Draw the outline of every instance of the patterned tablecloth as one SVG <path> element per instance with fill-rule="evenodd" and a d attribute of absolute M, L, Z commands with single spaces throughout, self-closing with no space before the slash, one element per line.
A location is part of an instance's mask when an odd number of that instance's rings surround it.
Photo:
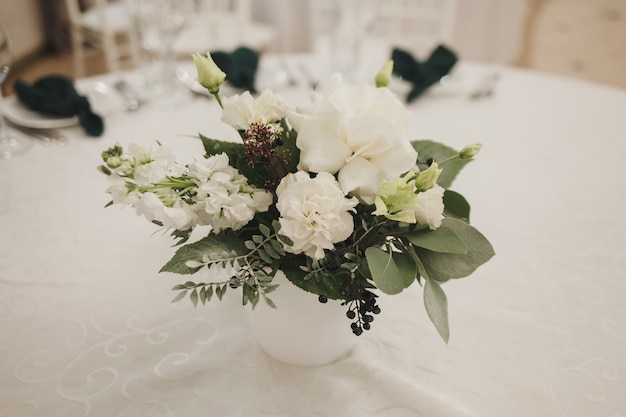
<path fill-rule="evenodd" d="M 173 304 L 171 288 L 181 277 L 157 273 L 173 252 L 172 241 L 130 209 L 104 208 L 106 179 L 96 171 L 101 151 L 115 143 L 162 141 L 185 157 L 201 154 L 201 144 L 190 136 L 201 132 L 213 137 L 235 137 L 235 133 L 220 122 L 216 101 L 186 94 L 148 103 L 136 112 L 117 111 L 107 116 L 105 136 L 93 140 L 76 127 L 66 128 L 67 145 L 34 146 L 26 155 L 0 163 L 0 416 L 337 416 L 626 417 L 626 219 L 626 175 L 623 167 L 626 154 L 626 92 L 554 76 L 502 67 L 462 63 L 456 71 L 454 84 L 434 90 L 410 106 L 413 138 L 430 138 L 458 147 L 480 140 L 484 150 L 455 183 L 472 204 L 472 221 L 493 243 L 497 256 L 470 278 L 447 283 L 452 337 L 447 346 L 440 340 L 425 313 L 417 285 L 398 296 L 381 298 L 382 312 L 348 357 L 326 366 L 309 368 L 292 367 L 270 358 L 256 344 L 236 293 L 221 302 L 194 309 L 189 302 Z M 476 102 L 468 99 L 468 87 L 495 71 L 500 75 L 494 96 Z M 278 90 L 300 104 L 306 103 L 305 85 Z M 121 74 L 110 74 L 100 79 L 82 80 L 86 88 L 99 81 L 112 84 Z"/>

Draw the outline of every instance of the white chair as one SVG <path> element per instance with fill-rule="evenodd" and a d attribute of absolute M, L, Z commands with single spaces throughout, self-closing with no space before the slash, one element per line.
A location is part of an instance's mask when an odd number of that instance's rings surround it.
<path fill-rule="evenodd" d="M 440 43 L 450 44 L 453 39 L 457 0 L 387 0 L 377 2 L 375 14 L 376 18 L 369 36 L 375 38 L 384 39 L 396 46 L 405 48 L 417 54 L 424 54 L 429 52 Z"/>
<path fill-rule="evenodd" d="M 359 26 L 362 45 L 364 49 L 400 47 L 416 54 L 426 54 L 439 43 L 452 44 L 457 8 L 457 0 L 310 0 L 310 11 L 312 22 L 313 43 L 317 46 L 326 44 L 334 42 L 332 32 L 351 29 L 342 28 L 342 25 Z"/>
<path fill-rule="evenodd" d="M 122 61 L 130 61 L 131 66 L 136 65 L 138 60 L 138 46 L 135 32 L 131 28 L 131 18 L 124 1 L 93 0 L 92 5 L 85 10 L 81 10 L 78 0 L 65 0 L 70 25 L 71 43 L 73 55 L 74 73 L 75 77 L 85 76 L 85 62 L 87 50 L 99 50 L 103 52 L 106 66 L 108 71 L 120 70 Z"/>

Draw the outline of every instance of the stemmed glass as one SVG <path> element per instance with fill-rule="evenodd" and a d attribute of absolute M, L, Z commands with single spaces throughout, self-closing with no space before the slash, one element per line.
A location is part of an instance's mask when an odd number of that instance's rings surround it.
<path fill-rule="evenodd" d="M 135 0 L 135 16 L 140 40 L 144 63 L 149 73 L 147 77 L 153 93 L 160 95 L 171 92 L 171 88 L 174 84 L 175 70 L 175 62 L 174 43 L 178 35 L 184 26 L 187 1 L 175 0 Z"/>
<path fill-rule="evenodd" d="M 14 137 L 9 134 L 4 117 L 2 106 L 3 97 L 1 87 L 0 90 L 0 158 L 5 159 L 10 159 L 15 156 L 22 154 L 31 146 L 31 141 L 23 137 Z M 12 64 L 13 59 L 11 46 L 8 34 L 5 27 L 0 20 L 0 87 L 5 80 Z"/>

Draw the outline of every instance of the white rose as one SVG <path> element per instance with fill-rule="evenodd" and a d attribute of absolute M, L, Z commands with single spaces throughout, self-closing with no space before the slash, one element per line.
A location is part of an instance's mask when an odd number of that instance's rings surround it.
<path fill-rule="evenodd" d="M 319 93 L 314 93 L 312 107 L 304 112 L 289 112 L 289 121 L 298 133 L 297 146 L 301 151 L 299 169 L 314 172 L 338 173 L 338 179 L 343 190 L 356 196 L 368 203 L 372 203 L 376 193 L 383 181 L 395 178 L 411 169 L 416 163 L 417 155 L 408 138 L 408 126 L 409 114 L 400 101 L 388 89 L 365 85 L 350 86 L 342 83 L 340 78 L 334 76 L 328 85 Z"/>
<path fill-rule="evenodd" d="M 293 240 L 293 245 L 285 248 L 289 252 L 297 254 L 302 253 L 314 259 L 323 259 L 325 249 L 332 250 L 335 243 L 346 240 L 351 234 L 354 228 L 353 219 L 350 213 L 357 204 L 356 198 L 347 199 L 335 178 L 330 174 L 323 172 L 311 179 L 307 172 L 299 171 L 294 174 L 289 174 L 282 179 L 276 191 L 278 199 L 276 206 L 280 213 L 281 233 Z"/>
<path fill-rule="evenodd" d="M 242 94 L 224 98 L 223 101 L 222 121 L 238 130 L 245 130 L 249 129 L 252 123 L 268 124 L 276 122 L 283 118 L 290 107 L 285 100 L 275 94 L 270 90 L 266 88 L 257 99 L 253 98 L 251 94 L 247 91 Z"/>
<path fill-rule="evenodd" d="M 418 222 L 422 224 L 428 225 L 430 229 L 434 230 L 440 227 L 444 218 L 443 213 L 444 209 L 443 196 L 445 189 L 439 185 L 435 185 L 434 187 L 426 191 L 418 193 L 415 198 L 418 208 L 415 209 L 415 216 Z"/>

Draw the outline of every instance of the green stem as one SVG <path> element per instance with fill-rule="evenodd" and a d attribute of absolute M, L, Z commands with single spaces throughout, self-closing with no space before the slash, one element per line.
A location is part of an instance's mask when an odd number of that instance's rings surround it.
<path fill-rule="evenodd" d="M 450 157 L 449 157 L 444 160 L 440 162 L 438 162 L 438 165 L 441 166 L 455 159 L 460 158 L 460 154 L 458 153 L 454 155 Z"/>
<path fill-rule="evenodd" d="M 218 90 L 217 92 L 213 94 L 221 108 L 223 109 L 223 105 L 221 97 Z"/>

